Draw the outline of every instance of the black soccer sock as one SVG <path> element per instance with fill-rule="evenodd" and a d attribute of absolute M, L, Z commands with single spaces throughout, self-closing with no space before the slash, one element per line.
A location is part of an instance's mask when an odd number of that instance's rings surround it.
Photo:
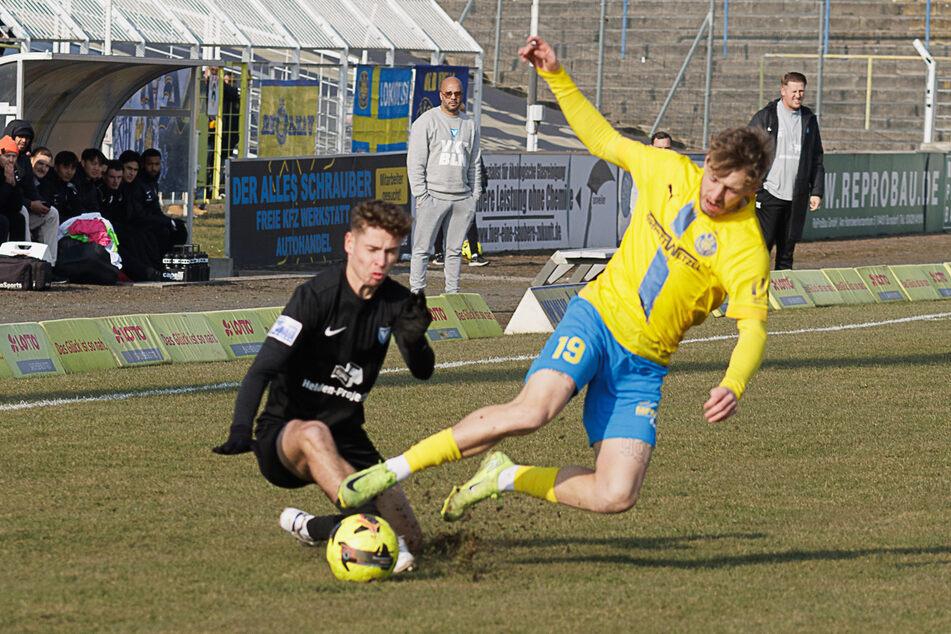
<path fill-rule="evenodd" d="M 334 515 L 316 516 L 307 522 L 307 531 L 311 538 L 316 541 L 323 541 L 328 540 L 333 529 L 346 515 Z"/>
<path fill-rule="evenodd" d="M 317 541 L 328 540 L 334 527 L 347 516 L 354 514 L 362 513 L 375 515 L 379 514 L 374 501 L 372 501 L 355 509 L 348 509 L 342 514 L 320 516 L 316 516 L 307 522 L 307 531 L 311 538 Z"/>

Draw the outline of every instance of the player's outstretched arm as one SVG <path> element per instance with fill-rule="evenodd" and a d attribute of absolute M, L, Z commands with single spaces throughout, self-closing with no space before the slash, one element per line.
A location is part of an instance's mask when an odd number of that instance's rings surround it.
<path fill-rule="evenodd" d="M 560 69 L 560 65 L 558 61 L 554 50 L 545 40 L 538 36 L 529 36 L 526 45 L 522 47 L 518 50 L 518 54 L 523 60 L 537 69 L 552 73 L 556 72 Z"/>
<path fill-rule="evenodd" d="M 394 322 L 394 329 L 398 345 L 402 355 L 414 377 L 421 379 L 427 379 L 433 374 L 435 358 L 434 353 L 427 340 L 426 333 L 432 320 L 424 293 L 421 289 L 418 293 L 411 293 L 403 303 L 400 313 Z"/>
<path fill-rule="evenodd" d="M 519 56 L 525 61 L 533 65 L 552 90 L 566 119 L 578 137 L 592 154 L 631 171 L 633 160 L 642 154 L 643 145 L 624 137 L 614 129 L 593 105 L 584 97 L 558 61 L 554 50 L 545 40 L 538 36 L 528 37 L 526 46 L 519 49 Z"/>
<path fill-rule="evenodd" d="M 233 421 L 230 427 L 228 439 L 222 444 L 213 448 L 213 452 L 225 455 L 233 455 L 251 451 L 253 443 L 252 436 L 253 421 L 259 407 L 261 399 L 268 384 L 290 356 L 291 347 L 269 337 L 265 341 L 241 385 L 236 400 Z"/>
<path fill-rule="evenodd" d="M 720 385 L 710 390 L 710 397 L 704 404 L 704 415 L 710 423 L 720 422 L 733 415 L 737 410 L 739 399 L 745 391 L 748 382 L 761 364 L 765 348 L 766 336 L 765 322 L 754 318 L 745 318 L 737 320 L 738 339 L 733 351 L 728 368 Z"/>
<path fill-rule="evenodd" d="M 736 394 L 730 389 L 722 386 L 718 386 L 710 390 L 710 398 L 703 404 L 704 414 L 709 423 L 716 423 L 724 420 L 730 417 L 737 411 L 738 401 Z"/>

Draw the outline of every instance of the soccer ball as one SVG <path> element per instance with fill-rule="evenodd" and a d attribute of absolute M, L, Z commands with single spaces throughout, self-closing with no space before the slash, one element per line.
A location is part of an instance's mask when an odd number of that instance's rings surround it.
<path fill-rule="evenodd" d="M 326 554 L 327 560 L 335 576 L 342 581 L 366 582 L 386 579 L 391 573 L 398 558 L 398 543 L 396 534 L 388 523 L 381 518 L 368 514 L 354 514 L 345 518 L 333 529 L 328 542 Z"/>

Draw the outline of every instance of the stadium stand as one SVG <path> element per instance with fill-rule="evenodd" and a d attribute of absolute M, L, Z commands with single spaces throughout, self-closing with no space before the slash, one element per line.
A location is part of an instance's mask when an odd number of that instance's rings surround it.
<path fill-rule="evenodd" d="M 823 75 L 822 131 L 826 151 L 905 151 L 918 148 L 922 138 L 926 68 L 911 44 L 915 38 L 926 39 L 925 3 L 914 0 L 837 0 L 830 4 L 828 55 L 852 55 L 852 59 L 826 58 Z M 763 102 L 778 97 L 780 76 L 787 70 L 801 70 L 809 78 L 808 106 L 816 104 L 817 73 L 821 2 L 730 0 L 729 5 L 726 53 L 724 58 L 724 2 L 716 0 L 710 131 L 746 124 L 760 104 L 760 66 L 764 66 Z M 622 0 L 607 0 L 602 112 L 634 136 L 647 136 L 710 5 L 709 0 L 693 0 L 629 2 L 622 60 Z M 594 101 L 597 81 L 600 2 L 545 0 L 540 5 L 540 33 L 559 44 L 559 55 L 570 61 L 568 69 L 583 91 Z M 705 41 L 697 51 L 661 125 L 689 148 L 702 147 L 705 64 Z M 932 1 L 930 25 L 930 53 L 938 59 L 938 102 L 935 142 L 951 142 L 951 1 Z M 499 63 L 500 87 L 524 92 L 529 72 L 516 62 L 515 53 L 528 31 L 530 2 L 504 2 Z M 485 74 L 488 82 L 494 79 L 496 1 L 475 0 L 463 24 L 485 50 Z M 454 20 L 460 16 L 468 0 L 437 0 Z M 869 62 L 866 55 L 903 56 L 909 59 L 873 59 L 870 107 L 866 115 Z M 768 55 L 812 55 L 804 59 L 764 58 Z M 553 100 L 546 87 L 539 86 L 539 100 Z"/>

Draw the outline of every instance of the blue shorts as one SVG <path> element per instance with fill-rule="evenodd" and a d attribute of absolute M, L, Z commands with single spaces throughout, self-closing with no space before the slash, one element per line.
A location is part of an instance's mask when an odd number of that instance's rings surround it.
<path fill-rule="evenodd" d="M 589 301 L 577 296 L 571 299 L 565 314 L 526 375 L 526 380 L 539 369 L 553 369 L 568 375 L 573 379 L 578 390 L 587 385 L 583 414 L 584 425 L 591 444 L 609 438 L 632 438 L 641 440 L 653 446 L 656 439 L 656 414 L 661 396 L 661 386 L 667 371 L 666 367 L 632 353 L 621 345 L 606 326 L 597 310 Z"/>

